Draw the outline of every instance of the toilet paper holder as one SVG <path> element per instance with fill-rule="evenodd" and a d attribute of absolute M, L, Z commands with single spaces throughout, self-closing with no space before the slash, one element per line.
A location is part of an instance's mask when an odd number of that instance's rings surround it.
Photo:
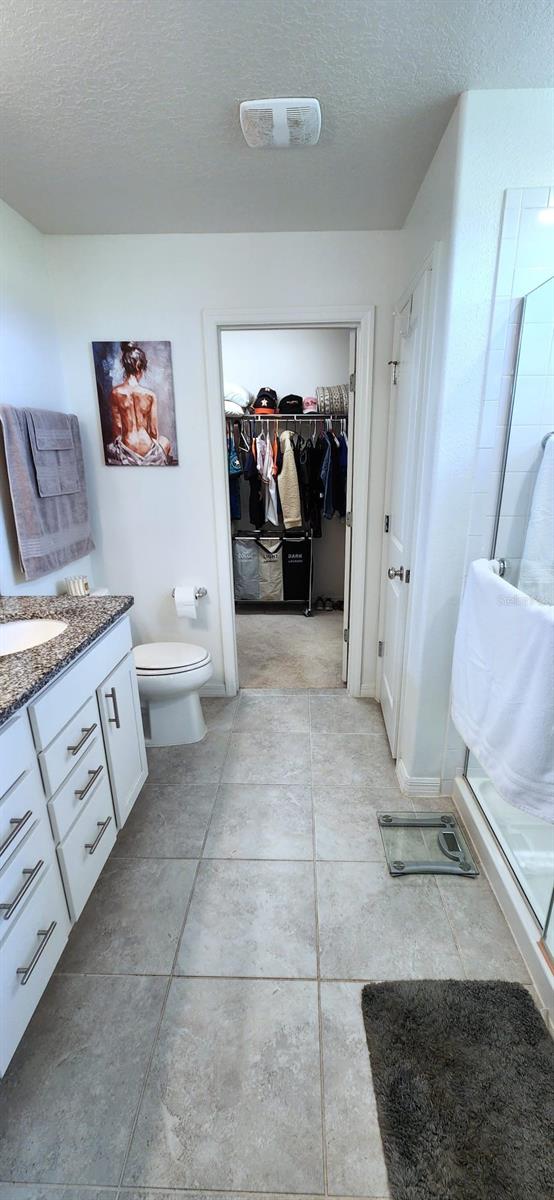
<path fill-rule="evenodd" d="M 208 592 L 206 587 L 197 587 L 194 591 L 195 600 L 201 599 L 207 596 Z M 175 598 L 175 587 L 172 590 L 172 597 Z"/>

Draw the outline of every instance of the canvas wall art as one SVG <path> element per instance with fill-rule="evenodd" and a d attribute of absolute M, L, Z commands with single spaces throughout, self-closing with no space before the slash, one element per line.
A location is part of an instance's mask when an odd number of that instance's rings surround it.
<path fill-rule="evenodd" d="M 170 341 L 92 342 L 105 460 L 107 466 L 132 466 L 143 467 L 176 466 L 178 461 L 171 347 Z"/>

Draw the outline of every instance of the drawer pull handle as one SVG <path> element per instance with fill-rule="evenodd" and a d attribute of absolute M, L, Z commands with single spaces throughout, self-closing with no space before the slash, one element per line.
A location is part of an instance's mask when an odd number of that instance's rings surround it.
<path fill-rule="evenodd" d="M 94 853 L 99 844 L 99 843 L 112 819 L 110 815 L 102 822 L 96 822 L 99 828 L 99 832 L 93 843 L 85 844 L 85 850 L 86 848 L 91 856 Z"/>
<path fill-rule="evenodd" d="M 108 717 L 108 722 L 115 724 L 116 729 L 120 729 L 120 721 L 116 690 L 114 685 L 105 695 L 105 699 L 107 700 L 111 699 L 113 705 L 114 717 Z"/>
<path fill-rule="evenodd" d="M 10 918 L 38 875 L 44 864 L 43 860 L 39 860 L 34 868 L 27 868 L 23 869 L 22 874 L 27 877 L 25 881 L 14 899 L 10 902 L 0 903 L 0 909 L 5 910 L 3 914 L 5 921 Z"/>
<path fill-rule="evenodd" d="M 0 856 L 2 856 L 12 843 L 24 826 L 32 816 L 32 810 L 28 810 L 21 818 L 11 818 L 9 823 L 14 827 L 0 847 Z"/>
<path fill-rule="evenodd" d="M 16 975 L 21 976 L 20 982 L 23 986 L 27 983 L 35 968 L 57 926 L 57 922 L 53 921 L 47 930 L 39 929 L 37 932 L 37 936 L 43 939 L 37 949 L 30 963 L 25 967 L 17 968 Z"/>
<path fill-rule="evenodd" d="M 76 744 L 68 746 L 67 749 L 71 754 L 72 756 L 76 756 L 92 733 L 97 727 L 97 723 L 93 723 L 90 727 L 82 727 L 82 736 Z"/>
<path fill-rule="evenodd" d="M 100 764 L 99 767 L 94 770 L 89 770 L 88 773 L 90 777 L 84 788 L 75 791 L 75 795 L 79 800 L 83 800 L 87 795 L 102 772 L 103 768 L 103 764 Z"/>

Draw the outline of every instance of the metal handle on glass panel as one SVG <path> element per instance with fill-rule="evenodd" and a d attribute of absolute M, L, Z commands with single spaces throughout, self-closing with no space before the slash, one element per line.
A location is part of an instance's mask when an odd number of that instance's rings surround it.
<path fill-rule="evenodd" d="M 0 847 L 0 857 L 2 856 L 12 843 L 20 831 L 31 817 L 32 815 L 32 810 L 28 810 L 21 818 L 11 818 L 9 823 L 14 827 Z"/>
<path fill-rule="evenodd" d="M 387 573 L 390 580 L 397 578 L 399 578 L 402 582 L 404 578 L 404 568 L 405 567 L 401 566 L 396 569 L 392 567 L 389 568 Z"/>
<path fill-rule="evenodd" d="M 89 737 L 97 727 L 97 723 L 93 723 L 90 727 L 82 727 L 82 736 L 76 744 L 72 746 L 68 746 L 67 749 L 73 756 L 77 755 Z"/>
<path fill-rule="evenodd" d="M 108 717 L 108 722 L 115 724 L 116 729 L 120 729 L 120 721 L 118 705 L 117 701 L 116 688 L 112 687 L 109 692 L 105 693 L 105 699 L 107 700 L 111 699 L 113 704 L 114 717 Z"/>
<path fill-rule="evenodd" d="M 112 819 L 110 815 L 102 822 L 97 822 L 97 826 L 99 827 L 99 832 L 93 843 L 85 844 L 84 848 L 88 850 L 90 855 L 94 853 L 99 843 Z"/>
<path fill-rule="evenodd" d="M 22 874 L 28 877 L 27 878 L 14 899 L 10 902 L 0 903 L 0 909 L 4 910 L 4 920 L 8 920 L 13 914 L 15 910 L 31 886 L 44 864 L 43 860 L 39 860 L 34 868 L 29 868 L 23 869 Z"/>
<path fill-rule="evenodd" d="M 89 770 L 88 773 L 90 777 L 87 783 L 83 789 L 75 790 L 75 795 L 79 800 L 83 800 L 91 789 L 103 770 L 103 764 L 100 764 L 99 767 L 94 770 Z"/>
<path fill-rule="evenodd" d="M 21 985 L 25 985 L 31 976 L 51 937 L 57 925 L 57 921 L 53 921 L 47 930 L 39 929 L 36 936 L 43 938 L 28 966 L 17 968 L 16 973 L 20 978 Z"/>

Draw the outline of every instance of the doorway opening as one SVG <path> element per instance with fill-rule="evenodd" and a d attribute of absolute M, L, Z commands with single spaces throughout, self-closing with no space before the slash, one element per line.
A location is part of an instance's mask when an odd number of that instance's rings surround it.
<path fill-rule="evenodd" d="M 356 339 L 356 330 L 346 327 L 264 327 L 220 329 L 224 427 L 227 451 L 229 523 L 232 543 L 233 590 L 239 686 L 251 688 L 340 688 L 348 682 L 348 622 L 350 579 L 350 528 Z"/>

